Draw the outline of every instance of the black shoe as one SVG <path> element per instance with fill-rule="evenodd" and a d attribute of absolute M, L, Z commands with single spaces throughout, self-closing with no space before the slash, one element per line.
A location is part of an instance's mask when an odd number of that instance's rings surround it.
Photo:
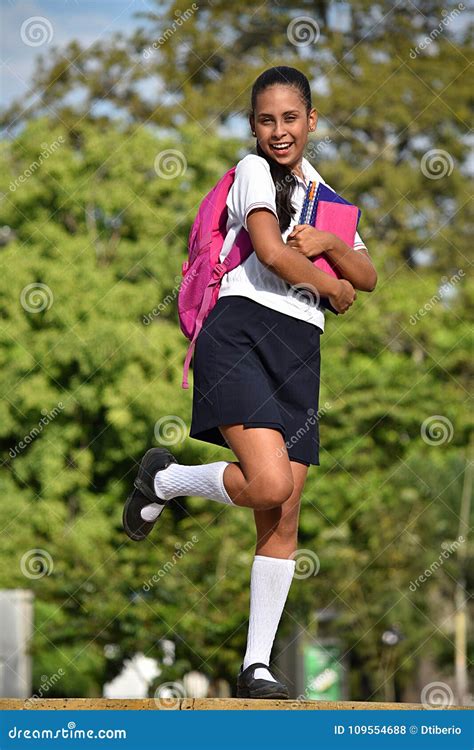
<path fill-rule="evenodd" d="M 134 481 L 134 489 L 125 502 L 122 519 L 124 530 L 133 541 L 143 541 L 148 535 L 163 511 L 164 507 L 154 522 L 145 521 L 141 516 L 141 510 L 146 506 L 152 503 L 157 503 L 166 506 L 170 501 L 159 499 L 154 490 L 154 479 L 156 472 L 167 467 L 172 463 L 178 463 L 175 457 L 166 448 L 152 448 L 146 452 L 141 460 L 137 476 Z"/>
<path fill-rule="evenodd" d="M 248 698 L 289 699 L 289 691 L 286 685 L 278 681 L 274 682 L 270 680 L 266 680 L 261 678 L 255 679 L 254 674 L 255 669 L 262 667 L 266 668 L 276 679 L 276 677 L 270 669 L 268 665 L 261 663 L 253 663 L 244 670 L 242 670 L 242 664 L 237 679 L 237 697 Z"/>

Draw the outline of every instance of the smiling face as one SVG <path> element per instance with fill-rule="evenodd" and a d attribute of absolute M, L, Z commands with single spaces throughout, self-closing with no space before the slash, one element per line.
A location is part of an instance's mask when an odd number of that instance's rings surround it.
<path fill-rule="evenodd" d="M 256 135 L 259 145 L 266 154 L 279 163 L 299 172 L 301 162 L 306 144 L 309 130 L 315 130 L 317 121 L 317 112 L 313 107 L 308 114 L 301 96 L 295 87 L 276 83 L 257 94 L 255 111 L 250 118 L 250 124 Z"/>

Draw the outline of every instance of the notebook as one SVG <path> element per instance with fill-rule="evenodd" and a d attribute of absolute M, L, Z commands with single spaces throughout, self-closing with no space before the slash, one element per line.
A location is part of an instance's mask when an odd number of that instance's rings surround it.
<path fill-rule="evenodd" d="M 310 180 L 300 217 L 299 224 L 309 224 L 322 231 L 327 231 L 333 233 L 349 246 L 353 248 L 356 230 L 361 213 L 357 206 L 351 204 L 326 185 L 320 182 L 316 188 L 316 182 Z M 334 277 L 341 278 L 340 274 L 323 253 L 312 260 L 314 265 Z M 320 297 L 320 305 L 336 314 L 339 314 L 326 297 Z"/>

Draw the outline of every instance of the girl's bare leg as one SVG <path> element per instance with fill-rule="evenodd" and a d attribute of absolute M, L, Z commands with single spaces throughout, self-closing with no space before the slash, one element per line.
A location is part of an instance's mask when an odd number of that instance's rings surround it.
<path fill-rule="evenodd" d="M 293 476 L 294 488 L 289 498 L 278 507 L 254 511 L 257 534 L 257 545 L 251 571 L 250 592 L 250 612 L 246 650 L 243 661 L 243 669 L 255 663 L 269 664 L 273 644 L 294 574 L 296 564 L 293 555 L 297 547 L 300 500 L 309 467 L 299 462 L 290 461 Z M 253 673 L 255 679 L 264 679 L 275 683 L 275 677 L 266 669 L 257 666 Z"/>
<path fill-rule="evenodd" d="M 228 464 L 224 472 L 223 478 L 226 491 L 236 505 L 251 507 L 256 511 L 273 508 L 278 508 L 289 499 L 294 490 L 293 473 L 281 431 L 272 428 L 260 427 L 245 429 L 242 424 L 236 424 L 218 427 L 239 461 Z"/>
<path fill-rule="evenodd" d="M 300 500 L 308 470 L 308 466 L 289 459 L 281 433 L 277 430 L 266 428 L 243 429 L 243 425 L 230 425 L 219 428 L 240 462 L 228 465 L 224 473 L 224 482 L 228 493 L 236 504 L 253 507 L 257 533 L 257 547 L 251 570 L 250 591 L 250 607 L 247 645 L 242 665 L 244 670 L 257 662 L 268 665 L 274 640 L 294 574 L 295 562 L 292 556 L 297 547 L 297 541 Z M 253 670 L 253 677 L 275 683 L 275 678 L 266 668 L 258 667 Z"/>
<path fill-rule="evenodd" d="M 297 550 L 298 527 L 300 507 L 300 502 L 309 467 L 299 462 L 290 461 L 294 483 L 294 489 L 291 495 L 284 503 L 277 507 L 264 510 L 254 510 L 257 535 L 256 554 L 282 558 L 288 558 Z"/>

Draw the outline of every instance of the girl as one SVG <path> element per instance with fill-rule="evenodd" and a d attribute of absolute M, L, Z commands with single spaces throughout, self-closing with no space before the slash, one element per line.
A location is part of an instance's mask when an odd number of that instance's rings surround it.
<path fill-rule="evenodd" d="M 249 233 L 254 251 L 245 262 L 223 277 L 217 303 L 206 319 L 195 345 L 191 437 L 231 448 L 239 461 L 219 461 L 204 465 L 181 466 L 166 448 L 151 448 L 142 459 L 132 493 L 125 504 L 123 521 L 126 532 L 133 540 L 144 540 L 171 499 L 186 495 L 199 496 L 225 504 L 250 507 L 254 513 L 257 539 L 250 579 L 250 615 L 246 650 L 237 680 L 237 697 L 289 698 L 288 687 L 277 679 L 269 667 L 271 650 L 294 573 L 300 500 L 310 464 L 319 466 L 319 436 L 318 413 L 320 370 L 320 336 L 324 330 L 324 313 L 318 297 L 327 297 L 338 312 L 345 313 L 356 298 L 355 290 L 372 291 L 378 278 L 359 234 L 352 249 L 332 234 L 297 224 L 309 180 L 324 181 L 303 155 L 309 133 L 317 127 L 317 112 L 312 106 L 308 79 L 298 70 L 282 65 L 264 71 L 253 84 L 249 122 L 257 142 L 255 154 L 249 154 L 239 162 L 227 200 L 228 214 L 227 233 L 220 257 L 222 262 L 243 225 Z M 309 260 L 325 251 L 344 278 L 336 279 L 318 268 Z"/>

